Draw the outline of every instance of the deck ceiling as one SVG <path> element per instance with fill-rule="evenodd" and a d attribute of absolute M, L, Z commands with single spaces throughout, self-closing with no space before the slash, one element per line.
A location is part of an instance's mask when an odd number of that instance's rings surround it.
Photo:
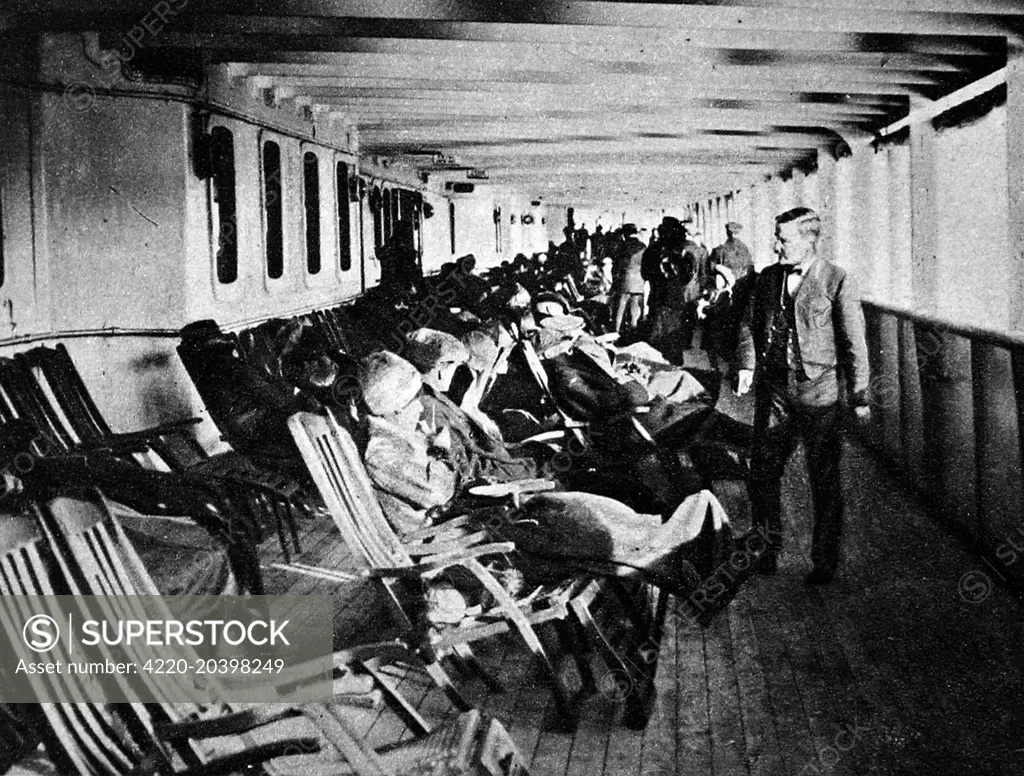
<path fill-rule="evenodd" d="M 280 99 L 293 99 L 357 126 L 362 154 L 411 155 L 420 168 L 461 167 L 486 170 L 490 181 L 551 202 L 661 205 L 724 190 L 812 162 L 820 149 L 832 154 L 842 139 L 852 143 L 908 113 L 911 101 L 936 99 L 1006 65 L 1007 51 L 1017 51 L 1024 25 L 1024 0 L 721 0 L 666 2 L 607 2 L 596 0 L 168 0 L 182 11 L 142 42 L 150 52 L 199 51 L 205 64 L 227 64 L 229 73 Z M 94 30 L 117 39 L 144 18 L 153 19 L 154 0 L 116 3 L 99 0 L 16 0 L 2 22 L 7 29 Z"/>

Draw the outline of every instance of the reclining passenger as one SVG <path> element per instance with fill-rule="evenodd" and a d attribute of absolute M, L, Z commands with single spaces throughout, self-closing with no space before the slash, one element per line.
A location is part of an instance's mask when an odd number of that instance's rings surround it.
<path fill-rule="evenodd" d="M 444 505 L 458 493 L 460 479 L 466 483 L 466 471 L 456 472 L 448 462 L 460 458 L 459 445 L 476 435 L 472 429 L 465 438 L 470 421 L 439 390 L 461 353 L 461 343 L 442 333 L 426 331 L 413 338 L 426 373 L 422 381 L 413 366 L 392 352 L 378 352 L 361 361 L 360 376 L 363 403 L 369 411 L 369 439 L 363 459 L 387 519 L 400 535 L 429 524 L 428 510 Z M 501 536 L 514 539 L 540 566 L 559 557 L 634 565 L 656 583 L 676 593 L 689 595 L 706 584 L 705 575 L 733 551 L 731 528 L 719 504 L 706 492 L 683 502 L 665 526 L 658 515 L 640 515 L 618 501 L 577 491 L 533 497 L 508 520 L 493 521 L 484 516 L 481 522 Z M 576 532 L 580 514 L 595 524 L 610 537 L 632 537 L 632 545 L 621 552 L 611 543 L 607 547 L 585 546 L 557 540 Z M 709 616 L 727 602 L 745 575 L 735 573 L 728 581 L 729 593 L 702 615 Z M 425 380 L 429 394 L 419 400 L 419 392 Z"/>
<path fill-rule="evenodd" d="M 212 417 L 229 443 L 258 463 L 289 472 L 304 474 L 306 470 L 287 426 L 288 417 L 298 411 L 310 409 L 309 402 L 283 380 L 276 382 L 268 375 L 240 360 L 235 337 L 221 331 L 214 321 L 205 320 L 189 324 L 181 330 L 182 339 L 178 351 Z"/>
<path fill-rule="evenodd" d="M 404 352 L 421 373 L 424 386 L 423 405 L 425 427 L 439 433 L 446 432 L 450 440 L 449 460 L 458 473 L 463 485 L 482 480 L 493 482 L 506 482 L 536 477 L 537 467 L 533 460 L 511 456 L 499 434 L 490 434 L 496 428 L 492 422 L 489 428 L 477 421 L 445 395 L 457 366 L 469 361 L 469 351 L 458 339 L 447 333 L 430 329 L 419 329 L 409 334 L 409 345 Z"/>
<path fill-rule="evenodd" d="M 425 410 L 420 400 L 422 381 L 418 372 L 410 363 L 388 351 L 379 351 L 364 358 L 359 362 L 358 375 L 362 401 L 368 413 L 366 418 L 368 435 L 364 458 L 368 474 L 375 487 L 382 510 L 397 533 L 406 534 L 428 523 L 427 510 L 449 503 L 456 493 L 459 475 L 449 463 L 449 435 L 424 427 L 420 420 Z"/>
<path fill-rule="evenodd" d="M 514 342 L 503 328 L 497 327 L 490 330 L 475 329 L 463 336 L 462 341 L 468 352 L 468 359 L 466 365 L 470 374 L 470 382 L 459 401 L 460 408 L 491 437 L 500 440 L 502 435 L 498 425 L 482 410 L 480 405 L 486 398 L 494 382 L 500 377 L 508 372 L 508 361 Z"/>

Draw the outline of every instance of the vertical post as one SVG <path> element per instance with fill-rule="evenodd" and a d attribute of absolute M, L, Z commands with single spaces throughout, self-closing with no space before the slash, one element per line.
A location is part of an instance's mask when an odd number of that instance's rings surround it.
<path fill-rule="evenodd" d="M 1018 45 L 1008 51 L 1006 121 L 1007 147 L 1008 209 L 1009 213 L 1008 234 L 1010 261 L 1008 326 L 1011 331 L 1024 331 L 1024 53 Z"/>
<path fill-rule="evenodd" d="M 750 222 L 751 248 L 756 269 L 759 271 L 774 260 L 774 256 L 772 252 L 774 232 L 774 216 L 769 199 L 770 183 L 764 182 L 753 187 L 751 194 Z"/>
<path fill-rule="evenodd" d="M 942 214 L 937 212 L 936 168 L 937 148 L 936 132 L 929 121 L 910 124 L 911 232 L 911 293 L 914 312 L 932 315 L 936 314 L 938 298 L 938 226 L 940 218 L 955 217 L 955 214 Z M 918 98 L 911 98 L 911 115 L 922 107 Z"/>
<path fill-rule="evenodd" d="M 889 146 L 887 153 L 889 172 L 888 184 L 890 268 L 888 292 L 890 302 L 907 309 L 912 308 L 911 268 L 911 191 L 909 149 L 907 145 Z"/>
<path fill-rule="evenodd" d="M 840 207 L 841 200 L 837 195 L 838 190 L 837 179 L 838 175 L 836 159 L 829 153 L 818 151 L 817 187 L 818 191 L 818 210 L 821 216 L 823 224 L 821 243 L 819 247 L 820 255 L 835 262 L 835 246 L 837 238 L 837 213 Z"/>
<path fill-rule="evenodd" d="M 888 154 L 884 150 L 871 154 L 869 162 L 868 206 L 870 210 L 866 226 L 869 231 L 866 255 L 865 277 L 862 282 L 862 292 L 874 298 L 885 298 L 889 283 L 891 265 L 890 242 L 890 218 L 888 168 Z"/>

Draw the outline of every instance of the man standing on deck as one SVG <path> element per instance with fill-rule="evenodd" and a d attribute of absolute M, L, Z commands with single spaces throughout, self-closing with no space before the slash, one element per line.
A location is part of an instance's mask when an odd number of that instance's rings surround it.
<path fill-rule="evenodd" d="M 760 273 L 742 322 L 739 335 L 737 392 L 743 394 L 756 388 L 754 432 L 750 482 L 751 509 L 755 524 L 766 526 L 771 546 L 758 565 L 759 573 L 775 574 L 782 535 L 780 508 L 780 481 L 799 434 L 806 442 L 808 471 L 814 510 L 812 548 L 813 569 L 806 579 L 807 584 L 828 584 L 835 575 L 838 566 L 844 507 L 839 474 L 841 451 L 841 387 L 847 391 L 847 401 L 860 420 L 868 417 L 868 367 L 863 315 L 857 291 L 848 272 L 817 255 L 822 222 L 815 211 L 800 206 L 776 217 L 775 251 L 780 260 Z"/>

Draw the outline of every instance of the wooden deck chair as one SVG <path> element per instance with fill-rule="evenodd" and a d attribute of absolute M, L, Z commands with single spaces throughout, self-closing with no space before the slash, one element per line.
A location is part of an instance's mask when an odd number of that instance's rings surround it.
<path fill-rule="evenodd" d="M 399 712 L 420 737 L 380 755 L 354 732 L 340 704 L 314 704 L 298 707 L 275 704 L 232 708 L 224 704 L 152 702 L 127 704 L 51 703 L 43 705 L 49 730 L 47 745 L 64 769 L 83 774 L 166 773 L 212 776 L 258 768 L 257 772 L 276 773 L 313 769 L 338 773 L 340 755 L 357 776 L 422 773 L 428 758 L 454 760 L 477 773 L 523 773 L 518 752 L 499 723 L 485 720 L 475 711 L 463 714 L 432 732 L 407 702 Z M 0 596 L 64 593 L 133 596 L 156 593 L 133 549 L 101 500 L 59 497 L 38 508 L 36 522 L 17 515 L 0 522 L 0 547 L 4 548 L 0 578 Z M 138 674 L 137 680 L 147 682 L 149 693 L 159 699 L 161 689 L 179 678 L 175 675 Z M 139 659 L 130 648 L 99 645 L 97 660 Z M 114 599 L 100 598 L 119 616 L 141 615 L 125 598 L 115 610 Z M 17 633 L 9 607 L 0 607 L 5 633 Z M 271 760 L 303 753 L 292 769 Z M 352 653 L 344 653 L 344 660 L 366 660 Z M 365 647 L 363 653 L 385 654 L 375 647 Z M 388 644 L 384 651 L 396 652 L 401 645 Z M 322 749 L 329 753 L 328 759 L 313 756 Z"/>
<path fill-rule="evenodd" d="M 549 379 L 539 355 L 530 340 L 523 339 L 518 344 L 531 375 L 543 394 L 555 409 L 561 419 L 564 429 L 564 434 L 572 437 L 584 450 L 589 447 L 584 429 L 586 424 L 576 420 L 569 415 L 560 404 L 552 392 Z"/>
<path fill-rule="evenodd" d="M 514 551 L 512 543 L 488 543 L 486 530 L 466 536 L 459 533 L 460 524 L 448 523 L 419 532 L 406 542 L 399 538 L 385 518 L 353 440 L 329 413 L 326 417 L 308 413 L 296 413 L 288 422 L 313 478 L 348 547 L 367 575 L 381 581 L 399 622 L 425 650 L 441 658 L 450 652 L 475 663 L 467 648 L 472 642 L 514 630 L 530 649 L 552 689 L 561 724 L 568 729 L 575 725 L 571 699 L 534 627 L 546 622 L 572 628 L 567 618 L 590 605 L 600 592 L 600 582 L 591 577 L 576 577 L 563 584 L 543 587 L 518 600 L 507 592 L 480 559 Z M 412 610 L 415 605 L 403 588 L 402 581 L 423 584 L 455 568 L 471 575 L 493 599 L 495 604 L 480 612 L 470 609 L 462 623 L 442 630 L 426 627 Z M 577 663 L 585 685 L 593 685 L 588 662 L 576 653 Z M 572 631 L 561 630 L 561 637 L 572 640 Z"/>
<path fill-rule="evenodd" d="M 663 439 L 656 439 L 641 422 L 636 409 L 618 416 L 626 419 L 641 445 L 657 455 L 667 472 L 676 472 L 682 478 L 677 452 L 684 450 L 699 469 L 703 488 L 713 488 L 715 479 L 746 478 L 743 449 L 720 433 L 708 433 L 709 425 L 733 426 L 728 418 L 717 417 L 709 407 L 707 412 L 697 416 L 698 424 L 693 429 L 693 437 L 684 444 L 676 443 L 663 444 Z M 542 363 L 532 344 L 527 339 L 520 343 L 527 362 L 537 384 L 556 408 L 566 427 L 565 435 L 571 434 L 585 452 L 591 449 L 581 423 L 577 421 L 562 407 L 552 390 Z M 585 351 L 581 351 L 581 356 L 587 359 L 597 368 L 615 380 L 620 379 L 612 368 Z"/>
<path fill-rule="evenodd" d="M 72 449 L 110 449 L 145 465 L 149 459 L 147 453 L 155 455 L 158 462 L 170 470 L 214 479 L 222 483 L 258 517 L 264 515 L 273 520 L 284 556 L 289 559 L 289 546 L 283 530 L 287 522 L 295 552 L 301 552 L 295 518 L 296 512 L 305 512 L 298 483 L 286 476 L 260 470 L 235 451 L 209 456 L 190 431 L 200 418 L 190 418 L 131 432 L 114 432 L 96 404 L 65 346 L 59 343 L 56 347 L 41 346 L 15 355 L 14 360 L 22 370 L 2 379 L 5 384 L 19 376 L 22 390 L 36 397 L 34 405 L 42 405 L 33 418 L 37 426 L 60 439 L 69 441 Z"/>

